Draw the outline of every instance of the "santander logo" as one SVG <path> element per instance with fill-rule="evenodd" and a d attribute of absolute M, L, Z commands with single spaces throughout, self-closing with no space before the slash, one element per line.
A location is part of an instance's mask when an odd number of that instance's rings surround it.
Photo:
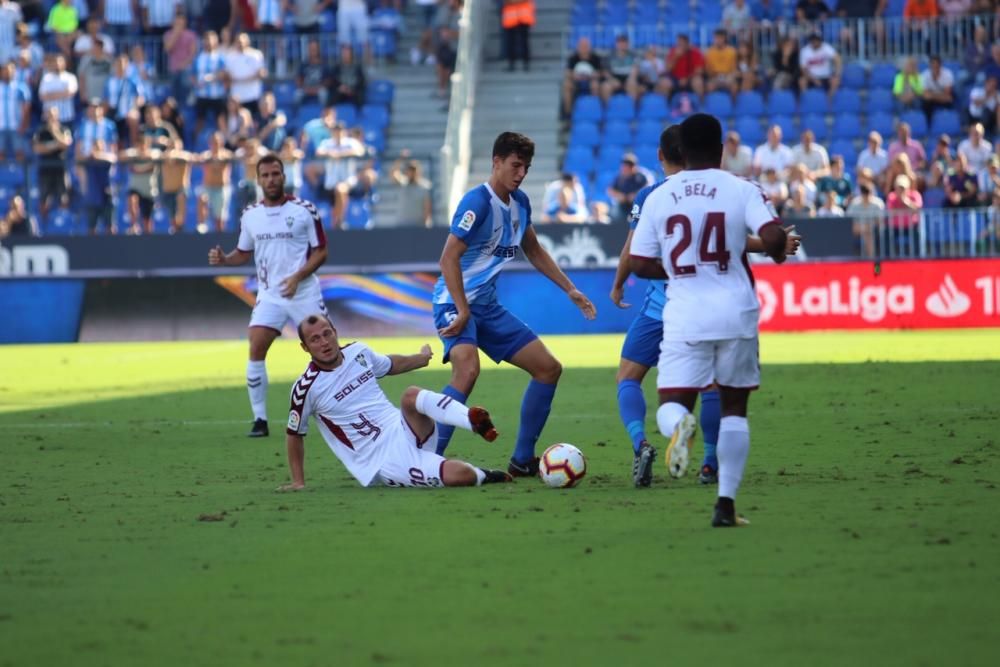
<path fill-rule="evenodd" d="M 967 312 L 971 306 L 971 299 L 958 288 L 950 274 L 946 274 L 940 287 L 928 296 L 925 303 L 927 310 L 933 315 L 940 318 L 949 318 L 961 316 Z"/>

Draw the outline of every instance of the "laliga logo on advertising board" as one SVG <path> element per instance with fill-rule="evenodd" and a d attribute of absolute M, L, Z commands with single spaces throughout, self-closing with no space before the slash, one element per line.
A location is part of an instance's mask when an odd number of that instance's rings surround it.
<path fill-rule="evenodd" d="M 850 277 L 845 292 L 842 280 L 832 280 L 825 285 L 807 287 L 797 294 L 795 283 L 785 282 L 781 285 L 781 298 L 767 280 L 758 280 L 756 286 L 760 309 L 760 322 L 765 323 L 773 318 L 780 304 L 783 316 L 790 317 L 839 315 L 858 316 L 868 322 L 880 322 L 889 314 L 908 314 L 914 312 L 914 289 L 912 285 L 895 285 L 888 287 L 881 285 L 862 286 L 860 278 Z"/>

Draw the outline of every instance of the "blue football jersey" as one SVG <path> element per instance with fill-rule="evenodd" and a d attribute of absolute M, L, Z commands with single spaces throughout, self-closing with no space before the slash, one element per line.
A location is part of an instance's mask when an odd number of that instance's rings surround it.
<path fill-rule="evenodd" d="M 658 320 L 662 320 L 663 312 L 666 301 L 666 280 L 649 280 L 641 313 L 649 317 Z M 638 223 L 642 207 L 649 194 L 669 180 L 665 178 L 655 183 L 646 186 L 637 193 L 628 219 L 629 229 L 634 231 Z"/>
<path fill-rule="evenodd" d="M 466 297 L 469 304 L 488 304 L 496 301 L 496 280 L 502 268 L 517 256 L 521 241 L 527 228 L 531 223 L 531 207 L 527 196 L 519 189 L 510 194 L 510 205 L 506 204 L 484 183 L 465 194 L 452 219 L 450 232 L 469 246 L 459 260 Z M 433 304 L 451 304 L 454 300 L 441 276 L 436 283 L 433 295 Z"/>

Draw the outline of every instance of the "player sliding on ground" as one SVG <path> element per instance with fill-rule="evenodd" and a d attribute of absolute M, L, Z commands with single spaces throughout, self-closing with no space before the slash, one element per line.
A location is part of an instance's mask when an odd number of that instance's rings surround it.
<path fill-rule="evenodd" d="M 239 238 L 235 249 L 226 254 L 219 245 L 209 251 L 208 260 L 211 265 L 236 266 L 244 264 L 253 256 L 256 267 L 258 286 L 257 297 L 248 328 L 249 346 L 249 361 L 247 367 L 247 385 L 254 421 L 249 437 L 265 437 L 269 435 L 266 408 L 268 381 L 265 361 L 268 350 L 288 319 L 298 324 L 310 313 L 326 311 L 318 278 L 314 274 L 327 258 L 326 238 L 317 210 L 311 202 L 285 195 L 284 166 L 280 158 L 272 153 L 261 158 L 256 165 L 257 181 L 263 191 L 263 201 L 249 206 L 242 212 Z"/>
<path fill-rule="evenodd" d="M 661 404 L 656 414 L 659 431 L 670 438 L 667 454 L 669 468 L 686 464 L 689 444 L 696 422 L 691 413 L 700 391 L 718 383 L 722 415 L 717 446 L 719 487 L 712 526 L 736 526 L 735 500 L 751 445 L 746 411 L 750 392 L 759 386 L 758 336 L 759 307 L 749 266 L 744 257 L 748 229 L 760 238 L 766 253 L 777 262 L 785 261 L 787 236 L 766 196 L 757 185 L 721 170 L 722 132 L 718 119 L 706 114 L 695 114 L 681 123 L 681 145 L 686 167 L 647 197 L 631 245 L 631 268 L 639 277 L 669 279 L 668 297 L 663 313 L 663 338 L 658 366 L 658 386 Z"/>
<path fill-rule="evenodd" d="M 642 309 L 630 326 L 623 343 L 617 379 L 617 394 L 620 418 L 631 440 L 634 452 L 633 467 L 633 480 L 636 487 L 647 487 L 651 484 L 653 465 L 658 451 L 647 440 L 645 429 L 646 403 L 641 384 L 649 370 L 658 361 L 663 332 L 663 313 L 667 295 L 667 286 L 664 280 L 649 280 Z M 661 133 L 658 154 L 665 178 L 640 190 L 636 196 L 628 221 L 630 229 L 621 253 L 610 297 L 619 308 L 627 308 L 631 305 L 623 301 L 624 284 L 629 275 L 629 248 L 645 201 L 649 194 L 663 185 L 673 175 L 683 170 L 684 163 L 681 151 L 680 125 L 671 125 Z M 700 423 L 703 435 L 704 455 L 698 480 L 703 484 L 716 484 L 718 466 L 716 450 L 720 421 L 719 393 L 715 386 L 701 393 Z M 796 254 L 801 238 L 794 233 L 794 226 L 789 226 L 786 252 L 790 255 Z M 764 252 L 763 243 L 757 238 L 749 235 L 746 248 L 748 252 Z M 675 460 L 675 466 L 667 470 L 674 478 L 684 474 L 688 462 Z"/>
<path fill-rule="evenodd" d="M 539 460 L 535 453 L 535 445 L 548 417 L 562 368 L 559 362 L 527 326 L 497 302 L 496 280 L 503 267 L 517 256 L 519 248 L 534 267 L 562 289 L 587 319 L 593 319 L 597 313 L 590 300 L 578 290 L 539 242 L 531 223 L 531 208 L 528 198 L 519 188 L 530 167 L 535 145 L 527 136 L 505 131 L 495 139 L 492 155 L 492 171 L 489 181 L 466 193 L 456 210 L 440 261 L 442 275 L 436 284 L 433 296 L 435 323 L 444 346 L 444 361 L 452 364 L 452 379 L 442 392 L 458 401 L 466 401 L 479 375 L 479 349 L 497 363 L 505 361 L 528 372 L 532 376 L 522 400 L 520 428 L 508 471 L 515 476 L 537 476 Z M 454 428 L 442 423 L 439 427 L 437 453 L 444 453 Z"/>
<path fill-rule="evenodd" d="M 478 407 L 469 408 L 450 397 L 413 386 L 403 393 L 399 410 L 390 402 L 379 386 L 378 379 L 387 375 L 396 375 L 427 366 L 433 354 L 428 345 L 415 355 L 380 355 L 358 341 L 340 347 L 336 330 L 325 314 L 314 314 L 305 318 L 298 327 L 302 348 L 312 356 L 309 365 L 292 389 L 286 444 L 292 482 L 279 490 L 298 490 L 305 487 L 303 438 L 311 415 L 329 447 L 362 486 L 422 487 L 465 486 L 511 481 L 511 475 L 499 470 L 484 470 L 459 460 L 445 458 L 423 447 L 432 447 L 437 421 L 470 430 L 491 442 L 497 438 L 497 433 L 486 410 Z"/>

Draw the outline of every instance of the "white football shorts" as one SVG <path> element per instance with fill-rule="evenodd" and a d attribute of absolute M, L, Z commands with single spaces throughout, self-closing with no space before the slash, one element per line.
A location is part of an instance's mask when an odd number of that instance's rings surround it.
<path fill-rule="evenodd" d="M 709 341 L 662 341 L 658 367 L 657 385 L 659 390 L 704 390 L 715 382 L 724 387 L 743 389 L 756 389 L 760 383 L 759 349 L 758 337 Z"/>
<path fill-rule="evenodd" d="M 395 487 L 409 487 L 426 488 L 443 487 L 443 465 L 447 458 L 436 454 L 437 432 L 436 424 L 431 433 L 423 439 L 417 436 L 401 414 L 400 421 L 382 436 L 386 438 L 383 464 L 369 486 L 381 485 Z"/>
<path fill-rule="evenodd" d="M 298 294 L 292 299 L 280 302 L 270 301 L 258 301 L 252 312 L 249 327 L 261 326 L 281 332 L 286 322 L 290 321 L 296 326 L 309 315 L 318 314 L 327 315 L 326 305 L 319 290 L 309 290 L 303 294 Z"/>

